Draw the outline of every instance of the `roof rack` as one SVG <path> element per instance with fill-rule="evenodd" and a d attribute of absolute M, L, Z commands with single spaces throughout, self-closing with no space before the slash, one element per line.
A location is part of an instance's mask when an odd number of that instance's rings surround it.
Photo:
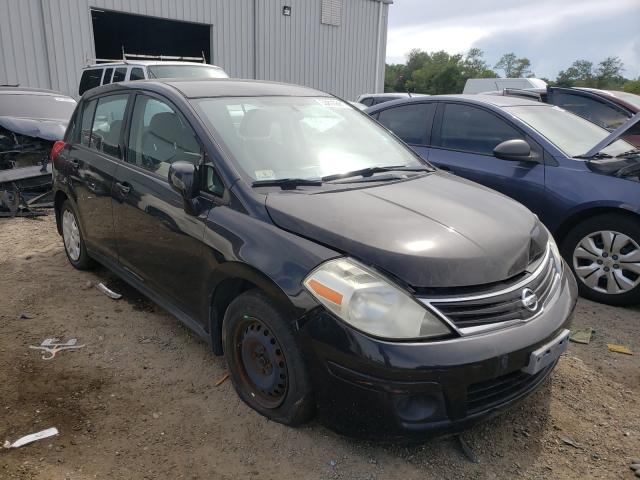
<path fill-rule="evenodd" d="M 124 46 L 122 46 L 122 58 L 118 59 L 98 58 L 86 58 L 87 66 L 88 66 L 94 63 L 109 63 L 118 62 L 127 64 L 129 59 L 147 60 L 172 61 L 189 61 L 200 62 L 206 65 L 206 58 L 203 50 L 201 53 L 201 57 L 181 56 L 154 55 L 144 54 L 134 54 L 125 52 Z"/>

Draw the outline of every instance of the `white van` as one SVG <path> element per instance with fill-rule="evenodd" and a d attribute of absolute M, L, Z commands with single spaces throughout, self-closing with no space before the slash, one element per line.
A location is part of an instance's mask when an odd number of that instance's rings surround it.
<path fill-rule="evenodd" d="M 81 97 L 87 90 L 103 85 L 116 82 L 154 78 L 162 79 L 173 78 L 229 78 L 228 74 L 220 67 L 203 63 L 180 61 L 124 60 L 119 62 L 109 62 L 90 65 L 84 68 L 79 85 L 78 93 Z"/>
<path fill-rule="evenodd" d="M 547 85 L 545 81 L 535 78 L 476 78 L 474 79 L 468 79 L 465 84 L 462 94 L 475 94 L 493 91 L 501 91 L 506 88 L 521 89 L 526 89 L 535 88 L 546 89 Z"/>

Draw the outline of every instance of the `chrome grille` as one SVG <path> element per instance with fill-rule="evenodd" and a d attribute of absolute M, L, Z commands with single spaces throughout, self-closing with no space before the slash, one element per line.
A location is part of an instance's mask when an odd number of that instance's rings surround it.
<path fill-rule="evenodd" d="M 561 268 L 548 247 L 543 258 L 535 271 L 523 279 L 498 291 L 470 296 L 460 297 L 446 297 L 425 299 L 421 300 L 446 319 L 463 334 L 469 334 L 502 327 L 518 322 L 528 321 L 540 313 L 557 286 Z M 532 293 L 536 295 L 537 301 L 536 308 L 527 308 L 525 298 Z"/>

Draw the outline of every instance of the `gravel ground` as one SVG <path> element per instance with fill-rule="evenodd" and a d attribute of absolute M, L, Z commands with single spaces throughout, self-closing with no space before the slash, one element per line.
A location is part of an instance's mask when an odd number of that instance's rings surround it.
<path fill-rule="evenodd" d="M 214 357 L 205 345 L 173 317 L 131 289 L 116 283 L 125 296 L 116 302 L 93 288 L 98 281 L 115 281 L 109 271 L 78 272 L 68 264 L 51 216 L 40 219 L 0 219 L 0 442 L 54 426 L 61 435 L 17 449 L 0 450 L 0 479 L 157 479 L 173 478 L 248 479 L 417 479 L 606 478 L 631 479 L 630 458 L 640 458 L 640 308 L 615 308 L 580 300 L 573 326 L 591 326 L 597 331 L 591 345 L 572 344 L 549 381 L 539 391 L 507 413 L 462 435 L 478 461 L 474 464 L 463 454 L 456 438 L 435 439 L 419 445 L 378 444 L 342 438 L 316 423 L 295 430 L 269 421 L 246 407 L 238 398 L 229 381 L 214 385 L 227 372 L 223 358 Z M 39 352 L 28 349 L 48 337 L 77 338 L 83 349 L 62 352 L 52 361 L 43 361 Z M 632 349 L 633 357 L 607 351 L 606 343 L 620 343 Z"/>

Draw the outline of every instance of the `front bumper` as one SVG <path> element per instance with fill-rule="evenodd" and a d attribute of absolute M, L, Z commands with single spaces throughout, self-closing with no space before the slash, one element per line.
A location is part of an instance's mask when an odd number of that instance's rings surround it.
<path fill-rule="evenodd" d="M 555 366 L 555 362 L 533 376 L 520 371 L 528 364 L 531 352 L 548 342 L 569 326 L 577 298 L 577 288 L 575 280 L 565 264 L 561 284 L 541 314 L 529 322 L 487 333 L 438 341 L 405 343 L 378 340 L 358 332 L 320 308 L 310 315 L 301 330 L 301 340 L 305 345 L 316 393 L 319 417 L 327 426 L 345 435 L 370 438 L 421 437 L 457 432 L 498 413 L 531 393 L 544 382 Z"/>

